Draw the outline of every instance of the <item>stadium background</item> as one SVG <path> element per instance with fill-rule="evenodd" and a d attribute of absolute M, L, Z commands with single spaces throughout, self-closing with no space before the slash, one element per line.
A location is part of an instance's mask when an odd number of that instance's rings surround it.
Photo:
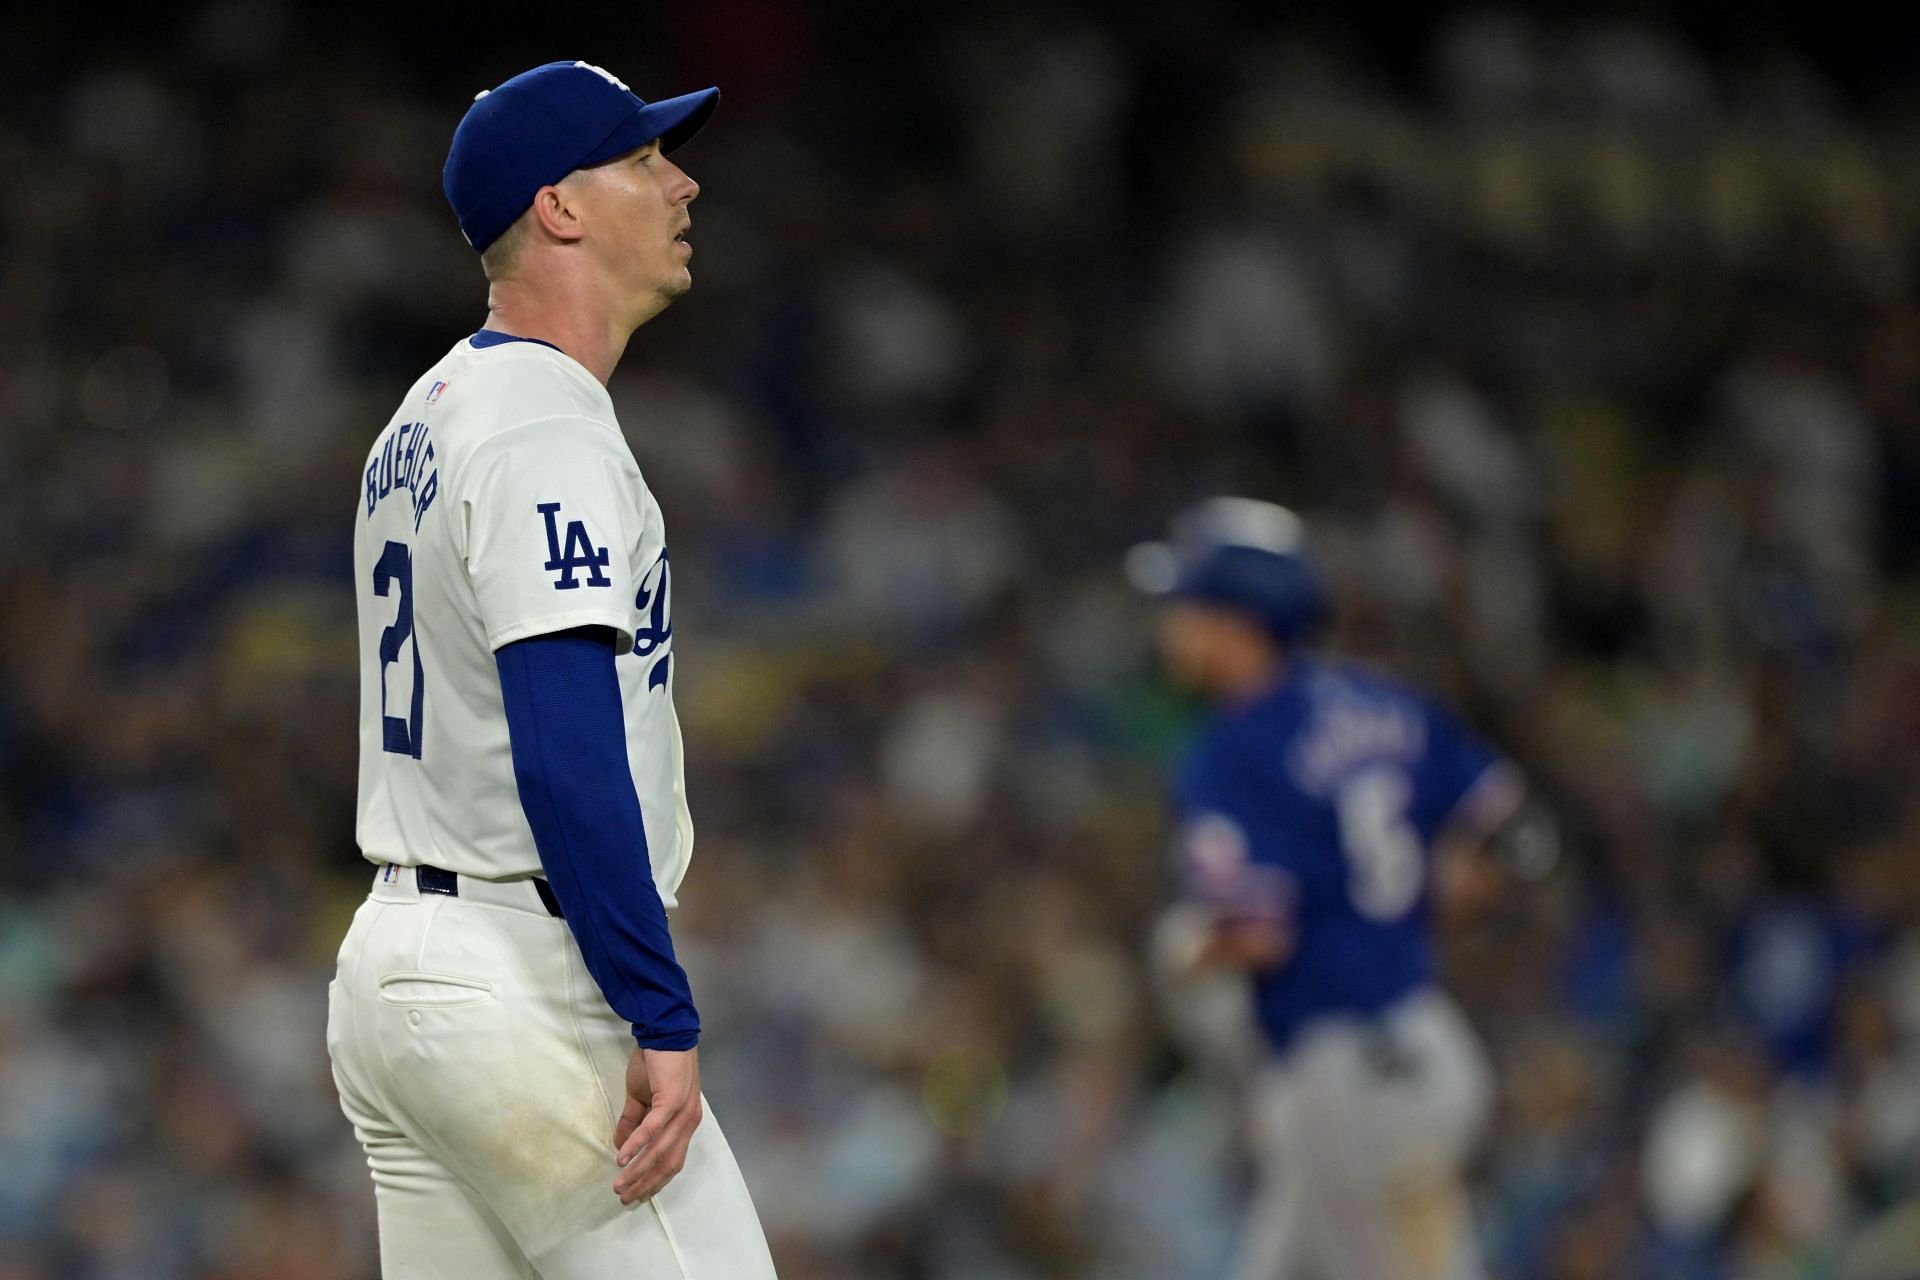
<path fill-rule="evenodd" d="M 1644 4 L 1579 19 L 1439 8 L 1327 21 L 1220 3 L 904 5 L 735 0 L 662 8 L 210 4 L 127 11 L 16 5 L 0 21 L 0 655 L 0 1278 L 350 1280 L 372 1275 L 371 1191 L 330 1086 L 320 1032 L 334 946 L 366 879 L 352 847 L 355 683 L 347 553 L 357 461 L 406 382 L 482 317 L 483 286 L 438 193 L 443 147 L 471 93 L 540 60 L 587 56 L 656 96 L 720 82 L 722 112 L 683 160 L 697 179 L 695 293 L 637 337 L 611 390 L 672 528 L 698 853 L 676 929 L 709 1029 L 704 1068 L 789 1280 L 1195 1280 L 1218 1274 L 1239 1174 L 1224 1094 L 1165 1031 L 1141 957 L 1161 885 L 1160 773 L 1192 713 L 1155 680 L 1117 556 L 1190 497 L 1227 489 L 1292 501 L 1315 521 L 1342 592 L 1341 647 L 1392 664 L 1460 704 L 1524 763 L 1562 815 L 1567 856 L 1556 874 L 1449 944 L 1453 982 L 1499 1057 L 1504 1105 L 1477 1172 L 1481 1224 L 1500 1277 L 1893 1278 L 1920 1275 L 1920 655 L 1913 573 L 1920 560 L 1920 151 L 1912 32 L 1856 37 L 1818 20 L 1675 25 Z"/>

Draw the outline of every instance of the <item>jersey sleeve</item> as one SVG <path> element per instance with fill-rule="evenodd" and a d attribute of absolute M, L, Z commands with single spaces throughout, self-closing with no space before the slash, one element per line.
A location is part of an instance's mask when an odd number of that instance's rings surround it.
<path fill-rule="evenodd" d="M 1431 815 L 1428 838 L 1438 834 L 1465 809 L 1480 785 L 1496 775 L 1511 772 L 1502 755 L 1449 711 L 1429 703 L 1423 707 L 1427 724 L 1427 747 L 1421 767 L 1421 788 L 1425 792 L 1423 808 Z"/>
<path fill-rule="evenodd" d="M 1175 790 L 1176 828 L 1173 853 L 1179 895 L 1188 903 L 1203 907 L 1222 917 L 1275 919 L 1290 916 L 1294 898 L 1288 874 L 1269 860 L 1256 857 L 1250 833 L 1251 819 L 1232 769 L 1229 754 L 1205 744 L 1187 760 Z"/>
<path fill-rule="evenodd" d="M 581 627 L 607 627 L 617 633 L 616 652 L 625 653 L 633 644 L 636 579 L 630 551 L 641 525 L 638 487 L 624 442 L 615 427 L 589 419 L 566 417 L 530 423 L 485 441 L 468 464 L 461 498 L 466 537 L 465 562 L 489 646 L 495 650 L 520 639 Z"/>

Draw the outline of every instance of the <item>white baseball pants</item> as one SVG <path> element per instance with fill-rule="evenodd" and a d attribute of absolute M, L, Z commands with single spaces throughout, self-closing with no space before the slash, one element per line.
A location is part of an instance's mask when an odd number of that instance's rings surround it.
<path fill-rule="evenodd" d="M 1256 1089 L 1252 1116 L 1259 1174 L 1232 1274 L 1235 1280 L 1484 1280 L 1461 1173 L 1491 1110 L 1491 1074 L 1478 1041 L 1450 998 L 1429 991 L 1409 998 L 1373 1022 L 1332 1021 L 1310 1030 L 1285 1058 L 1270 1067 Z"/>
<path fill-rule="evenodd" d="M 409 869 L 395 868 L 359 908 L 343 944 L 329 1000 L 328 1047 L 342 1105 L 366 1151 L 375 1186 L 382 1271 L 387 1280 L 772 1280 L 774 1272 L 763 1233 L 733 1156 L 710 1111 L 695 1132 L 684 1169 L 654 1199 L 623 1208 L 611 1187 L 616 1171 L 611 1135 L 625 1099 L 625 1067 L 634 1045 L 628 1026 L 610 1009 L 586 969 L 568 926 L 545 911 L 530 882 L 461 882 L 461 897 L 419 893 Z"/>

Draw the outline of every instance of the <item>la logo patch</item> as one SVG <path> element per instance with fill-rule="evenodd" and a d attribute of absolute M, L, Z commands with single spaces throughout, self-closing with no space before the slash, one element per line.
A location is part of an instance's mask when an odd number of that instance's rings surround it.
<path fill-rule="evenodd" d="M 567 521 L 563 544 L 558 522 L 561 503 L 538 503 L 536 509 L 544 518 L 549 557 L 543 568 L 559 574 L 553 585 L 559 590 L 578 589 L 582 584 L 574 575 L 583 568 L 587 571 L 586 586 L 609 587 L 612 581 L 601 571 L 610 563 L 610 553 L 607 548 L 594 546 L 582 520 Z"/>

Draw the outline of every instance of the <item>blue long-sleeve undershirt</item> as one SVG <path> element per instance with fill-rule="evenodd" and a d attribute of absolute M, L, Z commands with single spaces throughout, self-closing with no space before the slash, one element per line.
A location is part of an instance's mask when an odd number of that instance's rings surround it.
<path fill-rule="evenodd" d="M 517 788 L 546 876 L 580 948 L 588 970 L 615 1011 L 633 1024 L 635 1039 L 644 1049 L 685 1050 L 698 1044 L 699 1022 L 686 976 L 675 956 L 663 905 L 653 878 L 640 806 L 629 767 L 621 696 L 610 632 L 581 629 L 537 637 L 503 646 L 496 654 L 510 736 Z"/>

